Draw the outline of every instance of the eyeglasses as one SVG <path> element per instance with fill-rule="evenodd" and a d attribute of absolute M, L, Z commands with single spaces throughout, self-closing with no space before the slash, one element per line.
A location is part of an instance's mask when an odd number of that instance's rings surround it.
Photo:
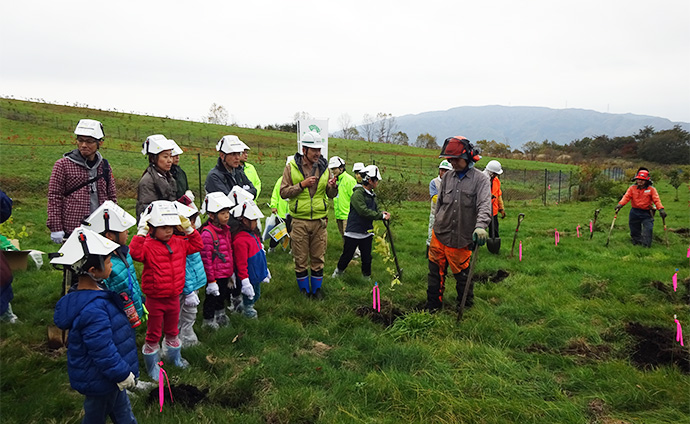
<path fill-rule="evenodd" d="M 76 141 L 78 145 L 79 144 L 86 144 L 90 145 L 98 142 L 99 140 L 92 138 L 83 138 L 77 137 Z"/>

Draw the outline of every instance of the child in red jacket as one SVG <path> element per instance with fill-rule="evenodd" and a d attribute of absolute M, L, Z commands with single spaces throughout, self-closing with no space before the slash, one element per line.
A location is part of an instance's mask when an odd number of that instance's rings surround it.
<path fill-rule="evenodd" d="M 265 251 L 260 239 L 256 232 L 259 219 L 265 217 L 253 201 L 249 200 L 234 207 L 231 211 L 232 215 L 240 222 L 240 226 L 233 234 L 233 251 L 235 262 L 235 273 L 237 280 L 241 281 L 241 290 L 243 297 L 244 315 L 249 318 L 258 319 L 258 314 L 254 307 L 254 305 L 260 296 L 260 284 L 269 282 L 272 277 L 267 267 L 267 263 Z"/>
<path fill-rule="evenodd" d="M 208 219 L 202 226 L 200 230 L 203 246 L 201 256 L 208 281 L 203 308 L 203 326 L 217 329 L 230 323 L 224 309 L 226 301 L 231 302 L 231 290 L 235 284 L 235 279 L 233 261 L 232 240 L 228 223 L 230 216 L 229 210 L 233 206 L 229 198 L 223 192 L 214 192 L 208 194 L 204 200 L 201 212 L 208 214 Z"/>
<path fill-rule="evenodd" d="M 189 219 L 179 215 L 176 206 L 171 202 L 162 200 L 153 202 L 143 211 L 139 224 L 137 234 L 130 243 L 130 252 L 133 259 L 144 264 L 140 287 L 146 296 L 146 307 L 149 313 L 145 343 L 142 351 L 148 374 L 157 382 L 159 370 L 159 344 L 161 333 L 165 333 L 166 357 L 176 366 L 185 367 L 189 365 L 180 355 L 181 344 L 178 336 L 179 332 L 178 327 L 180 308 L 179 297 L 185 285 L 185 271 L 187 255 L 201 251 L 203 245 L 199 233 L 195 231 Z M 175 227 L 186 234 L 186 238 L 172 236 Z"/>

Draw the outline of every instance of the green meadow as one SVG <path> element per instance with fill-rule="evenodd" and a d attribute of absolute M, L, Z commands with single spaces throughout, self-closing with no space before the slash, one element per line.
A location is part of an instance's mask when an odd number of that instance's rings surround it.
<path fill-rule="evenodd" d="M 618 216 L 609 245 L 605 246 L 616 202 L 565 202 L 543 206 L 540 199 L 506 202 L 507 219 L 501 220 L 502 249 L 497 256 L 480 247 L 475 268 L 475 305 L 456 323 L 454 279 L 448 282 L 444 310 L 431 316 L 419 309 L 426 299 L 428 201 L 407 201 L 391 207 L 391 228 L 403 273 L 402 284 L 391 287 L 393 265 L 382 244 L 374 252 L 373 279 L 381 285 L 382 312 L 372 311 L 372 283 L 361 279 L 358 261 L 352 262 L 341 279 L 324 278 L 325 300 L 316 302 L 299 296 L 290 253 L 278 250 L 267 255 L 273 280 L 262 288 L 257 321 L 233 314 L 230 325 L 215 332 L 195 326 L 201 345 L 182 351 L 191 368 L 183 370 L 165 365 L 173 387 L 194 386 L 204 397 L 193 404 L 165 402 L 162 413 L 147 392 L 135 392 L 130 400 L 139 423 L 402 423 L 683 423 L 690 417 L 690 350 L 676 342 L 675 314 L 690 335 L 690 267 L 686 254 L 690 240 L 689 189 L 684 183 L 676 203 L 673 187 L 663 180 L 655 184 L 668 213 L 666 233 L 657 215 L 652 248 L 644 249 L 630 244 L 627 223 L 628 204 Z M 107 138 L 103 151 L 117 178 L 120 205 L 133 212 L 138 179 L 147 164 L 139 148 L 147 134 L 161 133 L 177 140 L 186 150 L 181 162 L 196 193 L 200 157 L 202 180 L 215 163 L 214 143 L 224 134 L 236 134 L 252 148 L 249 161 L 255 163 L 263 184 L 259 202 L 265 214 L 273 185 L 281 173 L 286 156 L 295 150 L 295 134 L 211 125 L 153 117 L 0 99 L 0 187 L 14 199 L 13 218 L 3 229 L 29 233 L 20 239 L 23 247 L 49 252 L 57 251 L 45 226 L 47 183 L 54 161 L 73 147 L 73 127 L 81 117 L 103 120 Z M 49 349 L 46 336 L 61 289 L 62 273 L 51 268 L 45 255 L 43 268 L 15 272 L 12 307 L 22 323 L 0 323 L 0 415 L 3 423 L 77 423 L 81 421 L 83 397 L 69 387 L 65 349 Z M 436 172 L 437 151 L 331 138 L 328 153 L 355 161 L 381 163 L 385 184 L 409 184 L 426 188 Z M 330 222 L 325 274 L 330 276 L 343 248 L 335 222 Z M 572 171 L 574 166 L 500 159 L 505 168 Z M 516 238 L 515 257 L 509 257 L 518 213 L 526 214 Z M 589 223 L 596 208 L 601 210 L 590 240 Z M 144 344 L 145 327 L 137 328 L 137 346 Z M 677 268 L 679 285 L 675 293 L 670 282 Z M 555 246 L 554 229 L 560 231 L 560 243 Z M 502 181 L 506 190 L 518 182 Z M 142 359 L 139 372 L 147 381 Z M 519 242 L 523 252 L 521 262 L 517 256 Z"/>

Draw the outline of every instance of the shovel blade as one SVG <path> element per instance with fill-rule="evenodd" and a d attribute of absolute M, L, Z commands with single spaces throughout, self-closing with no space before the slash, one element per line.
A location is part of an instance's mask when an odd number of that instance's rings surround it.
<path fill-rule="evenodd" d="M 47 329 L 48 335 L 48 341 L 47 343 L 49 348 L 54 350 L 59 349 L 66 346 L 67 342 L 68 331 L 64 331 L 55 326 L 50 325 Z"/>
<path fill-rule="evenodd" d="M 498 254 L 500 250 L 501 244 L 501 239 L 502 238 L 499 237 L 495 238 L 488 238 L 487 241 L 487 248 L 491 254 Z"/>

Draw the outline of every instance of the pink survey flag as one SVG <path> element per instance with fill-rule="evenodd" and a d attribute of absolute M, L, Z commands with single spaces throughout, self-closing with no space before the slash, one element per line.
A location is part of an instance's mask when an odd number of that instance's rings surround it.
<path fill-rule="evenodd" d="M 554 235 L 555 239 L 555 245 L 557 246 L 559 242 L 560 237 L 558 236 L 560 236 L 558 231 L 556 230 L 558 229 L 554 229 L 555 231 Z"/>
<path fill-rule="evenodd" d="M 582 227 L 578 224 L 576 228 L 577 233 L 577 237 L 580 238 L 580 227 Z"/>
<path fill-rule="evenodd" d="M 677 279 L 678 269 L 676 269 L 674 274 L 672 278 L 673 288 L 675 293 L 677 290 Z"/>
<path fill-rule="evenodd" d="M 677 326 L 677 328 L 676 341 L 680 342 L 681 346 L 684 346 L 682 331 L 682 328 L 680 323 L 676 315 L 674 315 L 674 319 Z"/>
<path fill-rule="evenodd" d="M 687 258 L 690 258 L 690 247 L 689 245 L 687 252 Z"/>
<path fill-rule="evenodd" d="M 163 361 L 158 361 L 159 369 L 159 403 L 160 407 L 159 412 L 162 412 L 164 401 L 164 384 L 163 375 L 165 375 L 165 380 L 167 383 L 172 403 L 174 402 L 167 373 L 163 368 Z"/>
<path fill-rule="evenodd" d="M 372 305 L 373 309 L 378 311 L 379 313 L 380 311 L 381 306 L 380 293 L 380 288 L 377 282 L 375 285 L 373 288 L 372 293 Z"/>
<path fill-rule="evenodd" d="M 522 259 L 522 241 L 520 241 L 519 244 L 519 260 L 521 263 Z"/>
<path fill-rule="evenodd" d="M 593 224 L 591 220 L 590 220 L 589 225 L 589 229 L 591 234 L 593 231 Z"/>

